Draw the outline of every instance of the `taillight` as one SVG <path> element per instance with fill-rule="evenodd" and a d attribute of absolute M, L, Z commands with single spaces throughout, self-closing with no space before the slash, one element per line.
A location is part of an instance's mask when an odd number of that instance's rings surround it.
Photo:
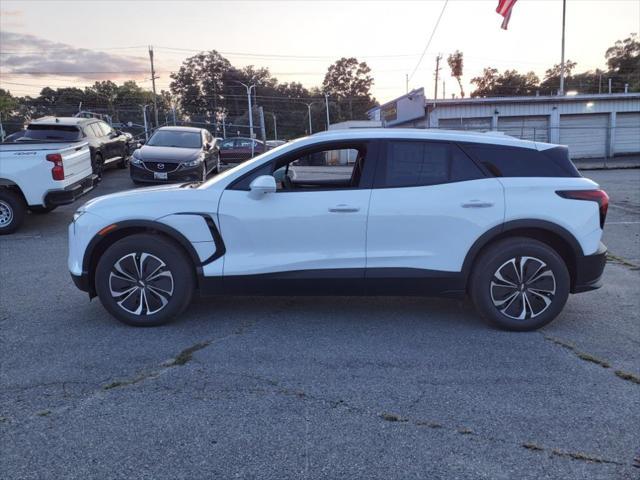
<path fill-rule="evenodd" d="M 609 201 L 609 197 L 605 191 L 601 189 L 595 190 L 571 190 L 557 191 L 556 193 L 561 197 L 574 200 L 579 200 L 594 201 L 598 203 L 600 216 L 600 227 L 603 229 L 608 209 Z"/>
<path fill-rule="evenodd" d="M 50 154 L 46 155 L 46 160 L 54 163 L 52 170 L 52 178 L 55 180 L 64 180 L 65 176 L 63 164 L 63 160 L 61 154 L 57 153 L 53 153 L 55 154 Z"/>

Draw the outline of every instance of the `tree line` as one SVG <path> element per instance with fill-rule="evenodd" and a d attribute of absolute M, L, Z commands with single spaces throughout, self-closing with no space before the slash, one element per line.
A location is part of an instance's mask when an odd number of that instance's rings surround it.
<path fill-rule="evenodd" d="M 185 59 L 177 72 L 172 74 L 169 90 L 160 92 L 156 97 L 160 124 L 172 123 L 175 111 L 178 122 L 205 126 L 221 137 L 224 128 L 228 136 L 248 135 L 248 106 L 246 85 L 256 85 L 251 90 L 255 131 L 259 135 L 258 107 L 262 107 L 268 138 L 273 138 L 277 125 L 278 137 L 288 139 L 309 133 L 309 110 L 313 131 L 325 130 L 326 126 L 326 99 L 328 103 L 331 123 L 367 118 L 366 112 L 378 103 L 370 92 L 374 82 L 369 65 L 352 57 L 343 57 L 328 67 L 322 85 L 308 88 L 297 82 L 280 82 L 267 68 L 251 66 L 236 67 L 216 50 L 210 50 Z M 106 79 L 84 88 L 43 88 L 37 97 L 15 97 L 7 90 L 0 89 L 0 112 L 5 129 L 8 133 L 19 129 L 31 119 L 47 115 L 67 116 L 76 113 L 79 108 L 109 114 L 115 122 L 143 124 L 143 106 L 153 104 L 153 93 L 141 87 L 134 81 L 126 81 L 120 85 Z M 614 92 L 622 92 L 626 83 L 630 92 L 640 92 L 640 42 L 636 33 L 618 41 L 605 51 L 606 69 L 576 73 L 577 64 L 569 59 L 565 63 L 565 91 L 575 90 L 581 93 L 606 93 L 611 78 Z M 560 84 L 560 64 L 546 70 L 542 80 L 533 72 L 522 73 L 514 69 L 500 70 L 488 66 L 470 82 L 474 87 L 470 97 L 556 95 Z M 451 75 L 458 82 L 459 92 L 456 96 L 463 97 L 464 53 L 457 50 L 447 58 Z M 147 108 L 148 119 L 153 120 L 152 108 Z"/>

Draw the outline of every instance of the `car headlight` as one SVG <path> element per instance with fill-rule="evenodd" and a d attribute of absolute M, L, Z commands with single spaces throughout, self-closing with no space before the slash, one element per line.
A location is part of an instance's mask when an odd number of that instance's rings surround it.
<path fill-rule="evenodd" d="M 134 153 L 131 157 L 130 162 L 131 164 L 136 165 L 142 165 L 143 163 L 143 161 L 137 157 L 136 157 Z"/>
<path fill-rule="evenodd" d="M 202 158 L 198 158 L 196 159 L 191 161 L 185 162 L 182 163 L 182 166 L 185 167 L 195 167 L 201 164 L 202 160 Z"/>

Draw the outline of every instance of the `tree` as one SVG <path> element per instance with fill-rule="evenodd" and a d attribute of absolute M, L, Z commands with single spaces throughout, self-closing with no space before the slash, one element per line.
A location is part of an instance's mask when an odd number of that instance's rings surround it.
<path fill-rule="evenodd" d="M 449 55 L 447 61 L 450 67 L 451 71 L 451 76 L 455 78 L 459 85 L 461 98 L 465 98 L 465 92 L 464 92 L 461 80 L 463 73 L 463 53 L 458 50 L 457 49 L 454 53 Z"/>
<path fill-rule="evenodd" d="M 374 82 L 373 78 L 370 74 L 371 70 L 365 62 L 360 62 L 354 57 L 348 58 L 344 57 L 329 66 L 322 85 L 323 92 L 329 94 L 333 100 L 338 100 L 338 120 L 350 120 L 355 118 L 366 119 L 366 112 L 377 104 L 376 100 L 371 96 L 370 89 Z M 348 107 L 348 112 L 343 113 L 340 105 L 345 103 Z"/>
<path fill-rule="evenodd" d="M 179 97 L 182 111 L 194 120 L 200 121 L 215 118 L 216 114 L 224 108 L 225 93 L 225 86 L 228 86 L 228 74 L 233 68 L 229 61 L 216 51 L 212 50 L 207 53 L 200 53 L 185 60 L 177 73 L 171 74 L 172 81 L 169 88 L 173 94 Z"/>
<path fill-rule="evenodd" d="M 551 68 L 546 70 L 544 78 L 540 85 L 540 90 L 546 94 L 553 95 L 557 93 L 560 86 L 561 64 L 554 64 Z M 565 90 L 569 89 L 570 80 L 572 72 L 578 64 L 568 59 L 565 61 Z"/>
<path fill-rule="evenodd" d="M 622 83 L 628 83 L 631 90 L 636 91 L 640 90 L 640 43 L 637 33 L 633 33 L 627 39 L 615 41 L 617 42 L 605 52 L 605 56 L 610 74 L 619 78 Z"/>
<path fill-rule="evenodd" d="M 495 68 L 489 67 L 484 69 L 483 73 L 480 77 L 475 77 L 470 81 L 478 87 L 472 92 L 471 97 L 515 96 L 525 96 L 534 95 L 538 87 L 539 79 L 534 72 L 529 72 L 525 74 L 521 74 L 515 70 L 505 70 L 502 74 Z"/>

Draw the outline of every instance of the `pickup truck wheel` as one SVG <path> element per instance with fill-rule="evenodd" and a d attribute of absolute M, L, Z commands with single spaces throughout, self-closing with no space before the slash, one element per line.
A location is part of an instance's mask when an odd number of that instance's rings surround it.
<path fill-rule="evenodd" d="M 19 228 L 23 221 L 26 211 L 26 204 L 19 194 L 8 189 L 0 189 L 0 235 L 12 233 Z"/>
<path fill-rule="evenodd" d="M 118 162 L 117 167 L 120 169 L 126 169 L 128 166 L 128 159 L 125 153 L 122 159 Z"/>
<path fill-rule="evenodd" d="M 99 260 L 96 270 L 95 283 L 97 293 L 104 307 L 117 319 L 132 326 L 155 326 L 167 323 L 186 309 L 190 302 L 195 288 L 195 278 L 193 265 L 182 249 L 169 240 L 148 234 L 136 234 L 120 240 L 109 247 Z"/>
<path fill-rule="evenodd" d="M 514 331 L 526 331 L 538 329 L 552 321 L 562 310 L 567 300 L 570 287 L 570 278 L 566 264 L 556 251 L 544 243 L 529 238 L 517 237 L 500 241 L 489 247 L 475 263 L 470 280 L 471 297 L 479 313 L 492 324 L 502 329 Z"/>

